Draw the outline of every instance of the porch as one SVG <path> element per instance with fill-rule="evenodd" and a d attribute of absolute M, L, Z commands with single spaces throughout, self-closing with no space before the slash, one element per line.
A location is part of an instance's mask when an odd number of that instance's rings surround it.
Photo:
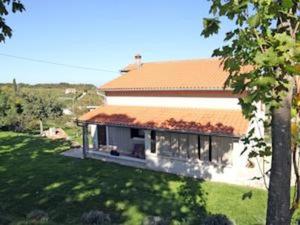
<path fill-rule="evenodd" d="M 90 148 L 86 153 L 86 158 L 96 159 L 99 160 L 107 162 L 111 162 L 123 165 L 135 167 L 140 168 L 146 168 L 145 163 L 146 165 L 146 161 L 141 159 L 120 155 L 121 156 L 114 156 L 109 153 L 97 150 Z M 64 156 L 75 158 L 83 159 L 83 153 L 82 148 L 76 148 L 68 150 L 62 153 L 60 153 Z"/>
<path fill-rule="evenodd" d="M 236 146 L 238 142 L 238 138 L 224 136 L 206 135 L 197 133 L 179 132 L 164 130 L 153 130 L 139 128 L 119 126 L 113 126 L 94 124 L 83 124 L 83 144 L 82 153 L 83 157 L 103 158 L 107 161 L 117 162 L 117 160 L 124 161 L 130 161 L 144 165 L 146 162 L 149 165 L 155 161 L 169 161 L 192 164 L 210 164 L 216 166 L 232 166 L 233 160 L 233 150 Z"/>
<path fill-rule="evenodd" d="M 83 132 L 83 144 L 82 153 L 83 157 L 87 157 L 89 155 L 100 156 L 108 158 L 129 160 L 136 162 L 144 162 L 146 158 L 146 150 L 151 151 L 151 149 L 155 148 L 154 131 L 124 127 L 109 126 L 93 124 L 85 124 L 82 126 Z"/>
<path fill-rule="evenodd" d="M 106 105 L 90 112 L 81 117 L 78 121 L 83 130 L 83 147 L 82 149 L 83 157 L 94 158 L 129 166 L 132 166 L 197 178 L 205 179 L 222 182 L 246 185 L 255 183 L 251 179 L 257 175 L 258 169 L 247 168 L 248 160 L 247 155 L 239 156 L 244 147 L 239 140 L 242 133 L 246 133 L 248 126 L 248 122 L 244 120 L 240 111 L 224 110 L 191 109 L 119 106 L 108 106 Z"/>

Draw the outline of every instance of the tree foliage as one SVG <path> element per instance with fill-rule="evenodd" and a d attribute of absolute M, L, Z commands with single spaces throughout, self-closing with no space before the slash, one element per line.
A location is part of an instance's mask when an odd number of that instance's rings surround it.
<path fill-rule="evenodd" d="M 299 46 L 300 37 L 299 33 L 300 27 L 300 0 L 212 0 L 210 11 L 212 18 L 205 18 L 203 24 L 204 28 L 201 35 L 208 37 L 219 32 L 221 25 L 221 18 L 228 19 L 234 23 L 233 27 L 225 35 L 223 47 L 214 50 L 213 56 L 222 58 L 223 68 L 229 72 L 229 76 L 224 87 L 232 89 L 234 93 L 241 95 L 239 102 L 242 107 L 243 114 L 253 123 L 255 122 L 259 111 L 259 103 L 263 103 L 266 108 L 267 118 L 264 122 L 266 127 L 270 127 L 272 120 L 272 134 L 277 131 L 281 132 L 276 125 L 275 121 L 282 123 L 287 121 L 284 127 L 289 128 L 290 124 L 289 120 L 290 115 L 279 113 L 275 113 L 283 107 L 289 107 L 290 103 L 288 96 L 295 88 L 295 83 L 298 83 L 298 90 L 300 85 L 298 76 L 300 73 L 300 44 Z M 272 160 L 272 166 L 285 165 L 278 163 L 281 159 L 276 158 L 277 162 L 273 163 L 275 147 L 280 150 L 276 144 L 279 140 L 272 140 L 272 149 L 269 143 L 265 140 L 263 135 L 257 136 L 253 128 L 243 140 L 246 146 L 243 152 L 248 152 L 249 157 L 263 157 L 273 155 Z M 291 215 L 299 204 L 300 192 L 297 201 L 295 201 L 291 208 Z M 279 212 L 274 209 L 275 214 L 278 216 L 277 221 L 281 220 L 281 216 Z M 279 154 L 290 154 L 291 149 L 287 149 Z M 271 168 L 271 181 L 272 179 L 272 170 L 280 171 L 281 168 Z M 288 224 L 288 220 L 283 219 L 284 224 Z M 290 177 L 290 174 L 283 174 L 283 176 Z M 289 134 L 291 130 L 287 129 L 285 132 Z M 286 136 L 281 138 L 289 138 L 290 134 Z M 285 116 L 288 118 L 280 118 L 280 116 Z M 288 146 L 283 146 L 280 148 L 288 148 Z M 290 141 L 286 139 L 286 144 Z M 290 164 L 287 160 L 286 164 Z M 290 184 L 286 184 L 288 188 Z M 285 202 L 289 203 L 289 199 Z M 281 183 L 276 183 L 277 186 Z"/>
<path fill-rule="evenodd" d="M 0 127 L 7 127 L 8 129 L 19 130 L 21 126 L 22 116 L 23 111 L 22 106 L 22 99 L 15 95 L 15 94 L 12 90 L 8 88 L 3 88 L 5 89 L 0 90 Z"/>
<path fill-rule="evenodd" d="M 20 0 L 0 0 L 0 43 L 6 41 L 4 40 L 8 37 L 10 38 L 12 35 L 12 30 L 10 26 L 6 24 L 6 18 L 9 14 L 10 12 L 14 13 L 19 12 L 23 12 L 25 9 L 24 5 L 22 4 Z"/>
<path fill-rule="evenodd" d="M 33 90 L 27 91 L 16 92 L 10 87 L 5 87 L 0 89 L 0 127 L 15 130 L 21 130 L 32 129 L 37 123 L 39 121 L 43 122 L 49 119 L 54 119 L 62 116 L 63 111 L 61 102 L 56 99 L 55 96 L 52 96 L 47 93 Z"/>
<path fill-rule="evenodd" d="M 291 79 L 299 75 L 300 47 L 299 43 L 300 39 L 299 30 L 300 26 L 299 7 L 299 1 L 289 0 L 282 1 L 281 5 L 277 1 L 265 0 L 232 0 L 228 1 L 214 0 L 212 3 L 210 12 L 217 17 L 204 19 L 204 29 L 202 33 L 206 38 L 219 31 L 220 17 L 224 16 L 235 22 L 235 28 L 227 32 L 224 40 L 227 44 L 213 51 L 213 56 L 222 57 L 224 67 L 230 74 L 224 86 L 231 88 L 235 94 L 242 94 L 248 92 L 245 96 L 240 98 L 239 102 L 246 117 L 253 122 L 258 110 L 258 105 L 254 103 L 262 102 L 267 108 L 266 112 L 271 112 L 272 109 L 280 107 L 281 101 L 291 86 Z M 248 136 L 244 139 L 246 146 L 252 143 L 250 157 L 261 156 L 268 156 L 271 154 L 270 147 L 265 143 L 264 139 L 260 139 L 254 136 L 254 130 L 251 130 Z"/>
<path fill-rule="evenodd" d="M 259 102 L 264 102 L 268 108 L 278 107 L 282 98 L 287 92 L 290 82 L 290 78 L 297 75 L 296 71 L 299 65 L 300 53 L 300 48 L 299 43 L 297 44 L 296 39 L 300 40 L 299 29 L 300 17 L 294 11 L 299 11 L 299 2 L 295 5 L 293 0 L 284 0 L 281 6 L 277 1 L 265 0 L 260 1 L 256 0 L 232 0 L 228 1 L 214 0 L 211 6 L 210 12 L 218 17 L 204 19 L 204 30 L 201 34 L 207 37 L 219 31 L 220 16 L 224 16 L 231 20 L 234 20 L 236 27 L 231 31 L 227 32 L 224 40 L 227 45 L 213 51 L 213 56 L 222 57 L 224 68 L 231 73 L 226 83 L 226 86 L 232 88 L 234 93 L 239 94 L 243 93 L 247 90 L 247 95 L 241 98 L 240 102 L 245 116 L 250 119 L 254 117 L 258 107 L 252 103 Z M 284 21 L 278 31 L 277 19 Z"/>
<path fill-rule="evenodd" d="M 59 102 L 54 98 L 50 96 L 45 93 L 33 92 L 23 93 L 24 102 L 24 106 L 23 106 L 25 114 L 39 120 L 43 120 L 49 118 L 57 117 L 62 115 L 62 110 L 61 103 Z"/>

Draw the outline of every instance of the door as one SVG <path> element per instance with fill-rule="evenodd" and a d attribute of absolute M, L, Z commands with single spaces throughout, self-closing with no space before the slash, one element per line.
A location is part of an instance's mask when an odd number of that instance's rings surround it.
<path fill-rule="evenodd" d="M 106 126 L 100 125 L 97 126 L 98 132 L 98 141 L 99 145 L 104 145 L 108 144 L 106 142 Z"/>

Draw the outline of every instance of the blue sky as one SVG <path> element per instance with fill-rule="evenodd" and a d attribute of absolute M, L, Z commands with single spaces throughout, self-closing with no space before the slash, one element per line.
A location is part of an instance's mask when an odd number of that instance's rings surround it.
<path fill-rule="evenodd" d="M 13 37 L 7 40 L 5 44 L 0 44 L 0 53 L 81 66 L 110 70 L 114 72 L 89 71 L 27 61 L 6 57 L 0 55 L 0 82 L 11 82 L 14 77 L 18 82 L 35 83 L 65 82 L 76 83 L 89 83 L 100 85 L 118 76 L 118 71 L 127 64 L 133 62 L 133 56 L 137 53 L 141 54 L 144 62 L 170 60 L 201 58 L 210 57 L 213 49 L 222 45 L 224 31 L 208 40 L 201 37 L 202 19 L 208 16 L 209 2 L 205 0 L 164 0 L 125 0 L 91 0 L 87 1 L 79 0 L 60 0 L 42 1 L 22 0 L 27 10 L 21 14 L 12 14 L 7 18 L 7 22 L 14 30 Z M 230 25 L 224 23 L 226 32 Z"/>

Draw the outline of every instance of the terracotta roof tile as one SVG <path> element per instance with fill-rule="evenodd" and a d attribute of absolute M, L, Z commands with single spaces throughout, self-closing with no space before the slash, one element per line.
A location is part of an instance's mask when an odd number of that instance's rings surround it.
<path fill-rule="evenodd" d="M 177 61 L 161 62 L 143 63 L 139 69 L 134 65 L 130 65 L 125 68 L 128 72 L 109 82 L 99 88 L 104 91 L 113 90 L 187 90 L 217 90 L 222 89 L 228 76 L 228 72 L 224 71 L 222 65 L 220 65 L 221 61 L 215 58 L 209 59 L 187 60 Z"/>
<path fill-rule="evenodd" d="M 243 116 L 240 110 L 220 110 L 204 109 L 182 108 L 149 107 L 131 106 L 119 106 L 105 105 L 85 114 L 79 118 L 79 121 L 84 122 L 93 122 L 108 125 L 112 125 L 129 126 L 152 129 L 164 129 L 176 131 L 184 131 L 189 132 L 221 134 L 232 136 L 240 136 L 246 133 L 248 126 L 248 121 Z"/>

